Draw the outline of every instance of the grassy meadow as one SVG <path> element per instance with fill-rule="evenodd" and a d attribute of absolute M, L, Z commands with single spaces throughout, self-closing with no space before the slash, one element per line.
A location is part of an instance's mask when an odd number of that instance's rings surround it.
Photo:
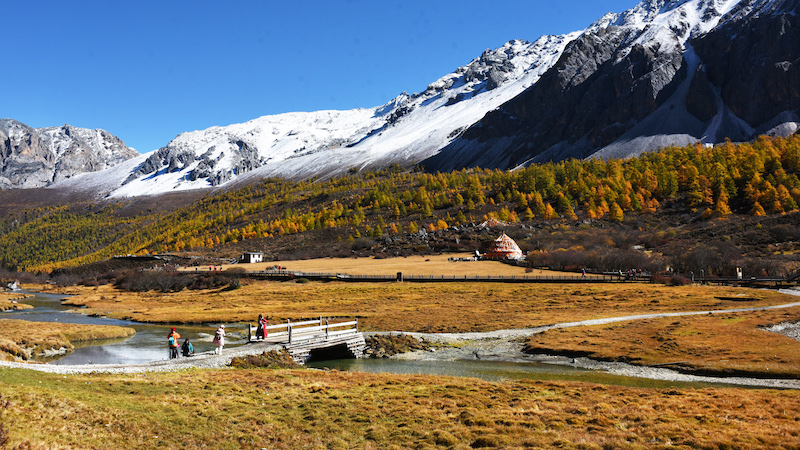
<path fill-rule="evenodd" d="M 124 448 L 368 448 L 655 448 L 800 448 L 800 391 L 738 388 L 664 389 L 603 386 L 589 383 L 522 380 L 492 382 L 469 378 L 359 373 L 294 369 L 195 369 L 166 373 L 61 375 L 0 368 L 0 398 L 10 402 L 0 419 L 9 433 L 12 448 L 102 448 L 111 443 Z M 363 331 L 465 332 L 520 328 L 564 322 L 647 313 L 726 309 L 794 303 L 798 298 L 773 291 L 726 287 L 641 284 L 373 283 L 270 281 L 243 280 L 241 287 L 171 292 L 126 292 L 109 285 L 70 287 L 68 304 L 82 307 L 81 312 L 154 323 L 251 322 L 261 313 L 273 322 L 319 317 L 358 317 Z M 767 311 L 654 319 L 548 331 L 527 339 L 529 349 L 551 353 L 579 354 L 646 365 L 675 363 L 694 371 L 791 377 L 800 377 L 800 342 L 759 329 L 776 323 L 800 321 L 800 307 Z M 333 270 L 319 260 L 284 264 L 291 270 L 365 273 L 359 264 L 379 261 L 363 258 L 345 261 L 351 266 Z M 382 268 L 380 273 L 426 273 L 413 267 L 472 264 L 407 258 L 405 262 Z M 497 270 L 525 270 L 497 263 Z"/>
<path fill-rule="evenodd" d="M 72 295 L 64 304 L 83 307 L 80 312 L 145 322 L 201 323 L 208 322 L 254 322 L 260 313 L 274 322 L 320 317 L 358 317 L 365 331 L 466 332 L 528 327 L 563 322 L 636 314 L 763 306 L 795 302 L 796 297 L 772 291 L 710 286 L 669 286 L 637 283 L 615 284 L 427 283 L 381 283 L 248 281 L 237 289 L 183 290 L 179 292 L 126 292 L 107 285 L 91 287 L 77 286 L 65 290 Z"/>
<path fill-rule="evenodd" d="M 388 275 L 392 276 L 401 271 L 404 275 L 447 276 L 576 276 L 580 273 L 536 269 L 530 270 L 522 267 L 489 260 L 473 261 L 450 261 L 450 258 L 467 258 L 475 256 L 470 253 L 405 256 L 398 258 L 324 258 L 284 261 L 275 261 L 247 264 L 234 264 L 217 266 L 218 270 L 243 269 L 250 271 L 261 271 L 278 265 L 287 270 L 305 272 L 339 273 L 355 275 Z M 194 271 L 194 268 L 184 268 L 185 271 Z M 209 267 L 198 267 L 199 272 Z M 588 273 L 586 277 L 596 277 Z"/>
<path fill-rule="evenodd" d="M 549 447 L 572 448 L 786 448 L 800 446 L 800 391 L 733 389 L 641 389 L 566 382 L 519 381 L 489 382 L 468 378 L 265 369 L 191 370 L 172 373 L 70 375 L 66 376 L 0 368 L 0 395 L 10 403 L 3 418 L 9 428 L 12 446 L 21 444 L 25 448 L 103 448 L 112 443 L 119 448 L 255 448 L 292 449 L 515 448 Z"/>
<path fill-rule="evenodd" d="M 652 319 L 547 331 L 530 337 L 526 341 L 526 351 L 533 353 L 544 353 L 588 356 L 595 359 L 627 362 L 643 365 L 658 365 L 695 372 L 726 376 L 750 376 L 776 378 L 800 378 L 800 341 L 766 330 L 762 327 L 784 322 L 800 323 L 800 307 L 779 310 Z"/>

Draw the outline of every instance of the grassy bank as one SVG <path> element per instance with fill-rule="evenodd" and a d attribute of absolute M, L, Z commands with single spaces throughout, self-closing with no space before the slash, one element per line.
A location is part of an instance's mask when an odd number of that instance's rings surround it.
<path fill-rule="evenodd" d="M 10 424 L 11 444 L 28 443 L 35 447 L 101 448 L 111 443 L 124 448 L 192 448 L 210 446 L 217 448 L 432 448 L 529 447 L 612 448 L 676 446 L 686 448 L 742 448 L 797 447 L 800 443 L 800 392 L 731 389 L 665 390 L 612 387 L 563 382 L 512 381 L 495 383 L 466 378 L 281 370 L 194 370 L 186 372 L 131 375 L 57 375 L 0 369 L 0 395 L 11 402 L 5 419 Z"/>
<path fill-rule="evenodd" d="M 800 307 L 783 310 L 652 319 L 612 324 L 553 330 L 531 336 L 526 342 L 526 352 L 592 357 L 596 359 L 628 362 L 644 365 L 660 365 L 689 372 L 728 376 L 758 376 L 774 378 L 800 378 L 800 343 L 796 340 L 761 328 L 783 322 L 800 323 Z"/>
<path fill-rule="evenodd" d="M 29 294 L 25 294 L 17 292 L 0 292 L 0 312 L 11 310 L 16 310 L 27 309 L 34 308 L 31 306 L 20 302 L 26 298 L 33 296 Z"/>
<path fill-rule="evenodd" d="M 16 359 L 28 360 L 37 357 L 44 356 L 49 353 L 68 353 L 74 350 L 74 343 L 103 339 L 119 338 L 131 336 L 136 333 L 133 328 L 110 326 L 69 324 L 46 322 L 33 322 L 21 320 L 0 319 L 0 360 L 12 361 Z"/>
<path fill-rule="evenodd" d="M 106 286 L 69 288 L 72 295 L 64 304 L 86 307 L 80 312 L 145 322 L 201 323 L 210 322 L 253 322 L 261 313 L 273 322 L 320 317 L 359 317 L 364 330 L 393 330 L 431 332 L 466 332 L 528 327 L 553 323 L 634 314 L 761 306 L 794 302 L 798 298 L 776 292 L 738 288 L 695 286 L 672 287 L 653 284 L 598 284 L 588 285 L 560 284 L 462 283 L 401 283 L 289 282 L 255 281 L 233 290 L 228 288 L 167 293 L 156 292 L 132 293 Z"/>

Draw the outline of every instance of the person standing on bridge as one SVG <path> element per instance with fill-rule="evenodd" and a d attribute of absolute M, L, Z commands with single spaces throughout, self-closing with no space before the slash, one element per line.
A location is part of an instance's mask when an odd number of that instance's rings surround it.
<path fill-rule="evenodd" d="M 256 340 L 262 340 L 267 336 L 266 328 L 268 321 L 260 314 L 258 318 L 258 321 L 256 333 Z"/>
<path fill-rule="evenodd" d="M 223 347 L 225 343 L 225 336 L 224 323 L 216 330 L 213 342 L 216 346 L 215 350 L 215 354 L 221 355 Z"/>
<path fill-rule="evenodd" d="M 180 337 L 180 334 L 176 332 L 175 327 L 172 327 L 171 331 L 168 335 L 169 358 L 171 359 L 178 358 L 179 354 L 178 350 L 180 345 L 179 341 Z"/>

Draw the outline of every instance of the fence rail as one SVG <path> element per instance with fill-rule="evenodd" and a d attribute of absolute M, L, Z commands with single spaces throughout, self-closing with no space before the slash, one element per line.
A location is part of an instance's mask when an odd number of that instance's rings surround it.
<path fill-rule="evenodd" d="M 271 270 L 269 271 L 247 271 L 248 276 L 257 278 L 290 279 L 304 278 L 309 279 L 320 279 L 346 281 L 387 282 L 399 281 L 414 282 L 508 282 L 535 283 L 601 283 L 624 282 L 650 282 L 650 276 L 631 276 L 612 274 L 561 275 L 421 275 L 397 273 L 396 275 L 384 275 L 354 274 L 323 272 L 307 272 L 280 270 Z"/>
<path fill-rule="evenodd" d="M 644 283 L 649 283 L 653 281 L 651 274 L 631 275 L 624 273 L 620 274 L 615 272 L 597 273 L 588 273 L 584 276 L 578 274 L 574 275 L 428 275 L 403 274 L 399 272 L 395 275 L 378 275 L 323 272 L 308 272 L 281 270 L 270 270 L 266 271 L 248 271 L 247 276 L 256 278 L 277 279 L 292 279 L 305 278 L 311 280 L 334 280 L 350 282 L 467 282 L 539 283 L 627 283 L 631 282 Z M 777 286 L 796 285 L 800 283 L 800 277 L 770 277 L 702 276 L 695 276 L 692 281 L 696 284 L 711 284 L 749 286 L 754 285 L 773 285 Z"/>

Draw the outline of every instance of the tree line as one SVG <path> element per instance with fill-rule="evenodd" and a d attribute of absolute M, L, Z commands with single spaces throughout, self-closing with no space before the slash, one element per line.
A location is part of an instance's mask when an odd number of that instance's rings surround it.
<path fill-rule="evenodd" d="M 12 226 L 5 224 L 0 230 L 0 263 L 8 269 L 49 271 L 54 268 L 91 262 L 121 254 L 179 252 L 189 250 L 203 251 L 254 239 L 267 239 L 319 229 L 335 229 L 341 238 L 352 240 L 365 236 L 412 233 L 422 228 L 432 230 L 493 218 L 506 222 L 556 221 L 583 218 L 622 223 L 632 215 L 657 214 L 666 202 L 677 205 L 706 219 L 736 214 L 763 215 L 796 211 L 800 202 L 800 137 L 760 137 L 751 143 L 671 147 L 625 160 L 575 159 L 534 165 L 514 171 L 472 168 L 446 173 L 431 173 L 394 166 L 383 170 L 350 174 L 330 180 L 291 181 L 272 178 L 205 198 L 168 213 L 141 213 L 131 218 L 121 213 L 122 203 L 99 205 L 70 205 L 27 212 Z"/>

